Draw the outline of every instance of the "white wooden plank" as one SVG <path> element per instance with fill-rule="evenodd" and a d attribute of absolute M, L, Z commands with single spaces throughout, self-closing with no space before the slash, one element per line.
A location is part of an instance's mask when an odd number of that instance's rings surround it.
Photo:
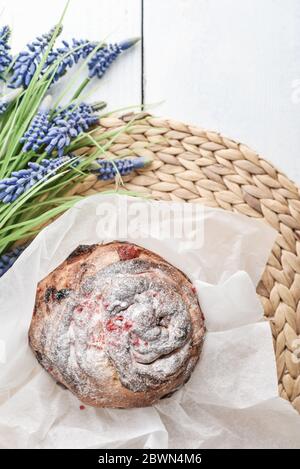
<path fill-rule="evenodd" d="M 74 37 L 100 41 L 107 38 L 107 41 L 115 42 L 130 37 L 140 36 L 141 28 L 141 0 L 72 0 L 64 20 L 64 30 L 61 37 L 68 39 Z M 42 2 L 38 0 L 10 0 L 2 4 L 4 8 L 1 17 L 1 24 L 9 23 L 13 28 L 12 45 L 15 52 L 25 47 L 23 46 L 37 35 L 47 31 L 58 21 L 66 2 L 59 0 L 51 0 L 51 2 Z M 135 48 L 124 53 L 101 80 L 94 80 L 93 98 L 108 101 L 110 110 L 141 103 L 141 47 L 139 43 Z M 70 75 L 64 81 L 70 81 Z"/>
<path fill-rule="evenodd" d="M 214 129 L 248 144 L 300 182 L 300 65 L 300 1 L 294 0 L 144 0 L 145 86 L 145 99 L 148 103 L 166 100 L 155 112 L 158 114 L 190 122 L 210 129 Z"/>

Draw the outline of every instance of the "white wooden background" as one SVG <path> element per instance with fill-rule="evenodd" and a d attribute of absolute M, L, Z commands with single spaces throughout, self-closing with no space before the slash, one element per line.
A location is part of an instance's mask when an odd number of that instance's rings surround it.
<path fill-rule="evenodd" d="M 143 34 L 143 41 L 135 50 L 124 55 L 97 86 L 94 96 L 108 101 L 111 109 L 142 103 L 151 104 L 164 100 L 162 104 L 152 110 L 155 114 L 182 120 L 206 128 L 219 131 L 226 135 L 243 141 L 279 166 L 293 179 L 300 182 L 300 0 L 72 0 L 64 21 L 64 36 L 69 39 L 73 36 L 89 38 L 95 40 L 107 37 L 113 41 Z M 2 3 L 2 22 L 8 22 L 13 28 L 13 47 L 16 52 L 34 36 L 49 29 L 58 19 L 65 3 L 61 0 L 8 0 Z"/>

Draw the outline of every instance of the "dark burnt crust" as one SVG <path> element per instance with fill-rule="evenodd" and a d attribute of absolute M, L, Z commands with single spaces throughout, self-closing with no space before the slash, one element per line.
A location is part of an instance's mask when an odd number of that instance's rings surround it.
<path fill-rule="evenodd" d="M 44 300 L 47 305 L 49 302 L 56 290 L 54 287 L 47 287 L 47 288 L 44 295 Z"/>
<path fill-rule="evenodd" d="M 84 254 L 90 254 L 96 249 L 98 245 L 97 244 L 93 244 L 91 245 L 80 245 L 67 257 L 66 262 L 71 262 L 74 260 L 76 260 L 76 258 Z"/>
<path fill-rule="evenodd" d="M 48 287 L 45 292 L 44 299 L 44 300 L 47 305 L 50 301 L 50 300 L 55 301 L 55 300 L 59 302 L 68 297 L 72 290 L 70 289 L 65 288 L 60 290 L 56 290 L 56 288 L 52 286 Z"/>

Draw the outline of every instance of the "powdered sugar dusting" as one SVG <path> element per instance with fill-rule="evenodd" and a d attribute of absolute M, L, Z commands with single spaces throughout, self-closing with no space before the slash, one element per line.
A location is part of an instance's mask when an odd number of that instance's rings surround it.
<path fill-rule="evenodd" d="M 190 287 L 187 298 L 186 289 L 180 289 L 175 275 L 176 269 L 165 263 L 154 262 L 139 258 L 139 252 L 127 247 L 121 251 L 120 260 L 100 269 L 96 274 L 86 277 L 77 289 L 69 289 L 64 292 L 57 292 L 54 285 L 44 293 L 49 315 L 43 315 L 38 324 L 42 352 L 39 360 L 50 373 L 53 367 L 57 370 L 56 378 L 63 377 L 64 382 L 81 395 L 91 397 L 99 395 L 99 389 L 107 384 L 108 378 L 113 380 L 116 373 L 123 386 L 134 392 L 146 392 L 157 388 L 180 375 L 186 375 L 186 370 L 191 370 L 196 357 L 191 357 L 191 348 L 194 344 L 193 329 L 189 307 L 198 308 L 197 299 Z"/>

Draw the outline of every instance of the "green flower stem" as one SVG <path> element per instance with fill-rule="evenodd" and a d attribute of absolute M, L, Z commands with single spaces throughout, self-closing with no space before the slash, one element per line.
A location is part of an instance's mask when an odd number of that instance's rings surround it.
<path fill-rule="evenodd" d="M 17 112 L 13 113 L 12 114 L 12 120 L 11 125 L 5 138 L 2 144 L 1 152 L 0 157 L 3 155 L 3 152 L 6 152 L 6 149 L 12 133 L 13 133 L 14 129 L 15 122 L 17 118 Z M 4 176 L 10 160 L 10 156 L 8 152 L 5 155 L 4 159 L 4 163 L 1 169 L 0 174 L 0 178 L 1 180 Z"/>
<path fill-rule="evenodd" d="M 33 231 L 35 227 L 45 223 L 54 217 L 67 210 L 73 206 L 79 199 L 74 197 L 74 200 L 66 202 L 40 215 L 33 219 L 29 220 L 27 224 L 18 228 L 14 230 L 12 234 L 1 238 L 0 245 L 0 254 L 6 251 L 7 247 L 14 242 L 18 240 L 26 238 L 28 235 L 35 234 L 41 230 Z"/>
<path fill-rule="evenodd" d="M 42 214 L 44 214 L 50 210 L 45 210 L 47 206 L 51 209 L 61 205 L 63 203 L 67 202 L 78 201 L 82 199 L 82 196 L 78 196 L 62 197 L 54 198 L 50 200 L 47 200 L 40 202 L 37 201 L 35 205 L 23 209 L 19 214 L 19 221 L 11 224 L 10 226 L 6 227 L 1 230 L 2 235 L 8 232 L 12 229 L 16 230 L 15 229 L 26 226 L 31 225 L 32 220 L 36 220 L 41 215 L 40 208 L 43 208 Z"/>
<path fill-rule="evenodd" d="M 86 78 L 81 84 L 78 88 L 74 94 L 72 98 L 72 101 L 78 99 L 82 92 L 90 82 L 91 81 L 90 78 Z"/>

